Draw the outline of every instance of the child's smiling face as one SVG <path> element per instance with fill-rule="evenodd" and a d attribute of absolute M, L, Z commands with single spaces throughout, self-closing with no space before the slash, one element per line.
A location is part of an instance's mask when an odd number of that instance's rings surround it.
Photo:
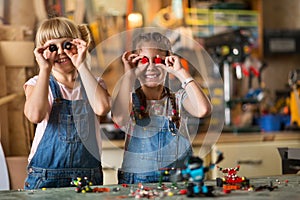
<path fill-rule="evenodd" d="M 73 53 L 77 53 L 77 50 L 75 46 L 71 44 L 72 38 L 60 38 L 56 39 L 52 39 L 47 41 L 44 45 L 49 47 L 44 52 L 44 57 L 47 59 L 51 60 L 51 63 L 53 63 L 53 69 L 58 70 L 56 71 L 66 72 L 73 71 L 74 69 L 74 67 L 70 59 L 66 54 L 63 49 L 67 49 L 63 46 L 67 43 L 72 45 L 71 46 L 68 50 L 72 51 Z M 54 47 L 56 47 L 55 50 L 50 51 L 52 50 L 50 49 Z"/>
<path fill-rule="evenodd" d="M 163 85 L 165 80 L 166 75 L 166 71 L 162 68 L 164 64 L 165 63 L 156 63 L 157 59 L 155 58 L 160 58 L 161 60 L 165 60 L 166 56 L 166 51 L 158 50 L 160 49 L 148 48 L 141 48 L 139 51 L 139 55 L 144 57 L 145 59 L 146 60 L 141 59 L 138 64 L 138 68 L 142 69 L 142 73 L 139 79 L 142 85 L 146 85 L 148 87 L 155 87 L 159 85 Z"/>

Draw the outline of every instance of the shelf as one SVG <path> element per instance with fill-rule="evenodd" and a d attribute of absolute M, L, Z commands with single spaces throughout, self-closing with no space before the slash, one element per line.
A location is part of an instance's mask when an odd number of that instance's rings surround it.
<path fill-rule="evenodd" d="M 201 7 L 189 7 L 190 5 L 188 1 L 184 0 L 184 21 L 186 26 L 191 27 L 194 37 L 198 39 L 199 38 L 208 37 L 228 31 L 244 28 L 249 29 L 253 34 L 253 36 L 256 40 L 255 48 L 251 53 L 259 59 L 262 59 L 263 55 L 263 35 L 262 4 L 262 0 L 243 0 L 251 6 L 251 10 L 247 10 L 223 9 L 209 9 Z"/>

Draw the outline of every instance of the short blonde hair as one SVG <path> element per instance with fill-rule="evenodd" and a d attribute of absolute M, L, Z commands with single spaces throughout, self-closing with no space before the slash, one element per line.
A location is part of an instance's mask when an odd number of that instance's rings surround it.
<path fill-rule="evenodd" d="M 47 41 L 52 39 L 67 38 L 74 38 L 72 39 L 78 38 L 83 40 L 88 43 L 86 44 L 89 46 L 91 42 L 91 35 L 88 26 L 84 24 L 77 25 L 71 20 L 67 18 L 63 17 L 56 17 L 48 19 L 42 22 L 37 31 L 35 40 L 37 48 L 43 46 L 46 42 Z"/>

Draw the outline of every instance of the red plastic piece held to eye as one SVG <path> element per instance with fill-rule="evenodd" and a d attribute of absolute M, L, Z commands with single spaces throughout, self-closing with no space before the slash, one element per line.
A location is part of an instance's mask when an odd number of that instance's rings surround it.
<path fill-rule="evenodd" d="M 154 63 L 157 64 L 161 64 L 162 63 L 162 59 L 160 57 L 156 57 L 154 60 Z"/>
<path fill-rule="evenodd" d="M 141 63 L 144 64 L 148 63 L 149 61 L 147 57 L 143 57 L 141 60 Z"/>

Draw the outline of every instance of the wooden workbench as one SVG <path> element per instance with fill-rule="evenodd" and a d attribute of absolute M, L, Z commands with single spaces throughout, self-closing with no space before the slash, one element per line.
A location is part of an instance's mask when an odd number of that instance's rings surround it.
<path fill-rule="evenodd" d="M 220 198 L 223 200 L 233 200 L 237 199 L 250 200 L 255 199 L 266 200 L 299 199 L 300 189 L 300 175 L 286 175 L 284 176 L 278 176 L 250 179 L 250 185 L 253 185 L 256 189 L 260 187 L 264 188 L 258 191 L 236 190 L 228 194 L 224 193 L 221 188 L 217 187 L 214 181 L 208 181 L 204 183 L 207 185 L 214 186 L 214 197 L 201 197 L 202 200 Z M 95 193 L 76 193 L 74 187 L 53 189 L 48 188 L 44 190 L 41 189 L 28 191 L 20 191 L 16 190 L 6 191 L 0 191 L 0 199 L 8 199 L 12 200 L 27 199 L 66 199 L 79 200 L 83 199 L 87 200 L 104 199 L 135 199 L 135 197 L 130 195 L 131 194 L 130 190 L 137 191 L 139 185 L 129 185 L 129 187 L 123 187 L 120 185 L 109 185 L 105 186 L 92 186 L 92 189 L 96 187 L 101 188 L 103 187 L 111 189 L 109 192 Z M 156 199 L 193 199 L 186 196 L 178 194 L 179 190 L 186 188 L 184 183 L 178 183 L 178 190 L 171 189 L 173 196 L 168 196 L 169 193 L 165 192 L 163 197 L 156 196 Z M 148 187 L 152 190 L 156 190 L 157 192 L 162 194 L 162 190 L 157 189 L 158 184 L 144 184 L 144 187 Z M 263 187 L 270 186 L 271 181 L 275 188 L 271 191 Z M 165 187 L 171 188 L 171 183 L 165 183 Z"/>

